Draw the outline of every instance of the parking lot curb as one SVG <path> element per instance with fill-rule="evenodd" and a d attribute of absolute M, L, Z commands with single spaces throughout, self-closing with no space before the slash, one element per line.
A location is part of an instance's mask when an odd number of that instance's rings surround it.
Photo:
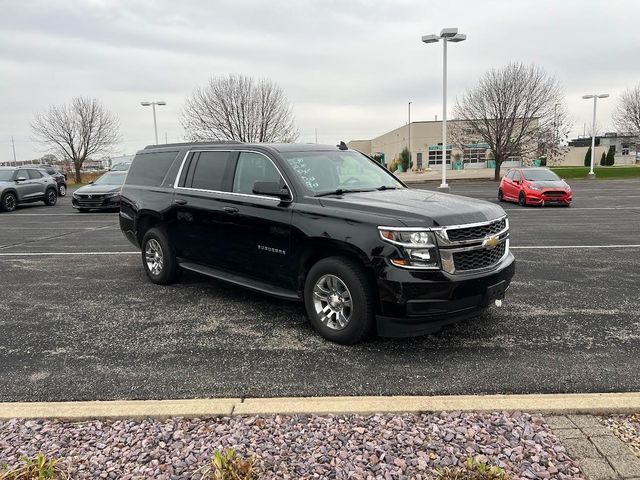
<path fill-rule="evenodd" d="M 502 395 L 418 396 L 317 397 L 192 399 L 184 400 L 145 400 L 113 401 L 0 403 L 0 421 L 15 418 L 31 419 L 40 418 L 56 418 L 74 421 L 99 419 L 194 417 L 208 417 L 238 415 L 306 414 L 363 414 L 386 413 L 414 413 L 448 411 L 482 412 L 501 411 L 522 411 L 557 415 L 580 414 L 627 414 L 640 412 L 640 392 L 626 393 Z"/>

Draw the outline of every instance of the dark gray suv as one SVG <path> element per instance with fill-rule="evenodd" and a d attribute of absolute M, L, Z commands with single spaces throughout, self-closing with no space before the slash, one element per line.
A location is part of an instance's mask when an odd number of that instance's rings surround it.
<path fill-rule="evenodd" d="M 0 167 L 0 210 L 8 212 L 15 210 L 18 205 L 31 202 L 42 201 L 48 206 L 52 206 L 56 204 L 58 196 L 58 188 L 55 179 L 41 169 L 23 166 L 25 167 Z"/>

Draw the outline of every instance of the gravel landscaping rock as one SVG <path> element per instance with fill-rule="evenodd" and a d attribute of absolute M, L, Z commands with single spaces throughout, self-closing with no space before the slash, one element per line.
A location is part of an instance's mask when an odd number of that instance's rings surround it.
<path fill-rule="evenodd" d="M 477 414 L 453 412 L 428 415 L 304 416 L 231 417 L 227 418 L 126 421 L 96 421 L 77 423 L 43 420 L 13 420 L 0 423 L 0 464 L 18 465 L 20 455 L 33 455 L 40 451 L 51 457 L 61 457 L 74 479 L 154 479 L 158 480 L 198 478 L 196 470 L 208 463 L 215 449 L 234 447 L 244 456 L 257 455 L 265 478 L 308 479 L 315 478 L 348 479 L 432 479 L 434 468 L 463 464 L 469 456 L 502 467 L 517 479 L 581 479 L 580 470 L 541 417 L 518 412 L 512 413 Z"/>
<path fill-rule="evenodd" d="M 600 417 L 601 422 L 613 431 L 614 434 L 630 447 L 637 456 L 640 457 L 640 414 L 636 414 L 634 415 L 615 415 L 604 417 Z"/>

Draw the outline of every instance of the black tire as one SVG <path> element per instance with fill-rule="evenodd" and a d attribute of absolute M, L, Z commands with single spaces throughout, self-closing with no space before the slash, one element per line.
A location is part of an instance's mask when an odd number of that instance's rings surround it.
<path fill-rule="evenodd" d="M 154 283 L 162 285 L 167 285 L 175 282 L 180 276 L 181 270 L 177 263 L 175 255 L 169 243 L 166 233 L 161 228 L 151 228 L 145 234 L 141 243 L 142 251 L 142 263 L 148 278 Z M 159 247 L 162 260 L 162 266 L 157 272 L 153 272 L 148 264 L 146 256 L 148 247 L 151 242 L 155 242 L 155 245 Z"/>
<path fill-rule="evenodd" d="M 527 205 L 526 198 L 524 192 L 520 192 L 519 197 L 518 204 L 523 207 Z"/>
<path fill-rule="evenodd" d="M 45 205 L 50 206 L 54 206 L 57 202 L 58 195 L 57 190 L 56 188 L 49 188 L 45 193 L 45 197 L 44 201 Z"/>
<path fill-rule="evenodd" d="M 498 192 L 498 201 L 501 202 L 505 202 L 503 193 L 501 189 L 499 189 Z"/>
<path fill-rule="evenodd" d="M 76 210 L 80 213 L 86 213 L 90 210 L 89 209 L 83 208 L 79 208 Z"/>
<path fill-rule="evenodd" d="M 0 202 L 0 210 L 6 212 L 11 212 L 15 210 L 17 206 L 17 199 L 16 195 L 12 192 L 7 192 L 2 198 Z"/>
<path fill-rule="evenodd" d="M 305 280 L 304 295 L 305 308 L 312 325 L 317 332 L 326 339 L 340 344 L 349 345 L 362 341 L 373 333 L 375 324 L 375 300 L 372 287 L 364 269 L 358 262 L 346 257 L 330 257 L 318 261 L 310 270 Z M 332 328 L 323 322 L 316 309 L 314 290 L 317 283 L 328 275 L 338 278 L 346 288 L 351 300 L 348 323 L 339 329 Z"/>
<path fill-rule="evenodd" d="M 67 192 L 67 188 L 66 184 L 60 184 L 58 188 L 58 193 L 60 197 L 65 197 Z"/>

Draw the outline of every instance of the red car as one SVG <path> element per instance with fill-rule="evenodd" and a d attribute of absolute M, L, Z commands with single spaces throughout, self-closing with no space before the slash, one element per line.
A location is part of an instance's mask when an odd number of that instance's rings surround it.
<path fill-rule="evenodd" d="M 498 197 L 499 201 L 517 201 L 521 206 L 534 205 L 559 204 L 569 206 L 572 200 L 572 191 L 570 186 L 562 179 L 552 171 L 546 168 L 513 168 L 508 171 L 501 181 L 498 192 Z"/>

